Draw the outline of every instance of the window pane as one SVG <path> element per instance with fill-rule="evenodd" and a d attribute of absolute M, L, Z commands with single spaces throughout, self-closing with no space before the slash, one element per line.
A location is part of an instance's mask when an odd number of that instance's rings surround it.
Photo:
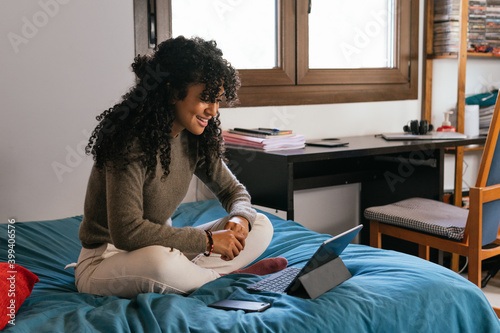
<path fill-rule="evenodd" d="M 309 15 L 309 68 L 320 69 L 366 68 L 393 68 L 395 54 L 394 50 L 395 36 L 395 0 L 313 0 L 311 11 Z"/>
<path fill-rule="evenodd" d="M 207 39 L 214 39 L 223 52 L 225 57 L 235 67 L 239 69 L 268 69 L 278 67 L 277 54 L 277 1 L 265 0 L 254 0 L 250 1 L 236 0 L 172 0 L 172 31 L 173 37 L 181 35 L 188 37 L 197 36 Z"/>

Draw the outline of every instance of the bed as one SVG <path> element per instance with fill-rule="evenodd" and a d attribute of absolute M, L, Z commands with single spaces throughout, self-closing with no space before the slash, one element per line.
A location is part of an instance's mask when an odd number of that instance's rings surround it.
<path fill-rule="evenodd" d="M 314 300 L 279 294 L 250 292 L 244 288 L 263 277 L 246 274 L 236 274 L 224 276 L 203 286 L 188 296 L 150 294 L 142 294 L 135 298 L 102 297 L 77 292 L 74 283 L 73 268 L 64 270 L 65 265 L 76 261 L 79 253 L 78 229 L 82 215 L 58 220 L 15 223 L 15 241 L 16 263 L 37 275 L 40 281 L 35 284 L 31 294 L 20 307 L 15 318 L 15 326 L 8 324 L 2 332 L 238 332 L 472 332 L 500 332 L 499 321 L 481 290 L 462 277 L 447 269 L 419 258 L 391 251 L 377 249 L 362 245 L 350 244 L 341 256 L 353 277 Z M 288 259 L 290 265 L 301 267 L 320 244 L 331 236 L 315 233 L 292 221 L 287 221 L 265 212 L 275 227 L 274 239 L 261 258 L 282 256 Z M 175 226 L 195 225 L 224 216 L 225 212 L 215 199 L 181 204 L 172 219 Z M 245 313 L 241 311 L 227 311 L 209 308 L 207 304 L 223 299 L 255 300 L 272 303 L 272 307 L 261 313 Z M 7 225 L 0 226 L 0 262 L 7 262 Z"/>

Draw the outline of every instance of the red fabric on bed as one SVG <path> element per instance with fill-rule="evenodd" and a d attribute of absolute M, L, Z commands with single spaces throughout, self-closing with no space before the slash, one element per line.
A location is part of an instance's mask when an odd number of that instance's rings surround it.
<path fill-rule="evenodd" d="M 4 328 L 9 322 L 15 325 L 15 316 L 19 308 L 27 297 L 30 295 L 35 283 L 39 282 L 39 278 L 35 274 L 23 267 L 16 264 L 11 264 L 3 262 L 0 265 L 0 313 L 0 330 Z"/>

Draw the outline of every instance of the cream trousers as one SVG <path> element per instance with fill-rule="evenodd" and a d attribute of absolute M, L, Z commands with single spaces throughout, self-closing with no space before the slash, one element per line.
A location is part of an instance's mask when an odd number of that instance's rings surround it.
<path fill-rule="evenodd" d="M 95 294 L 105 296 L 111 295 L 129 298 L 136 296 L 141 293 L 147 293 L 151 292 L 163 294 L 173 293 L 180 294 L 189 294 L 206 283 L 219 278 L 221 274 L 226 274 L 249 265 L 263 253 L 269 245 L 273 235 L 273 228 L 271 223 L 265 215 L 259 213 L 245 241 L 245 248 L 237 257 L 230 261 L 223 261 L 218 254 L 213 254 L 207 257 L 202 254 L 185 254 L 174 248 L 159 246 L 150 246 L 129 252 L 118 249 L 111 244 L 106 244 L 94 249 L 82 248 L 75 270 L 75 283 L 79 292 Z M 228 218 L 226 217 L 197 227 L 206 230 L 220 230 L 224 228 Z"/>

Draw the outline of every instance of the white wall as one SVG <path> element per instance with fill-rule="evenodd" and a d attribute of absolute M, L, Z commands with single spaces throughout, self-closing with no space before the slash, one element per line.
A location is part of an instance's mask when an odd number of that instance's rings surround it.
<path fill-rule="evenodd" d="M 91 157 L 83 155 L 82 149 L 95 125 L 95 116 L 116 102 L 134 82 L 129 68 L 134 56 L 133 13 L 132 0 L 39 0 L 35 1 L 1 0 L 0 5 L 0 49 L 2 61 L 0 65 L 0 96 L 2 103 L 0 132 L 0 222 L 6 222 L 8 218 L 24 221 L 50 219 L 82 214 L 86 185 L 92 162 Z M 290 128 L 311 138 L 372 134 L 400 130 L 408 120 L 420 118 L 421 98 L 417 100 L 367 103 L 225 109 L 221 111 L 222 127 L 227 128 L 238 126 L 274 126 Z M 456 70 L 445 67 L 443 76 L 446 83 L 435 85 L 434 100 L 438 104 L 438 96 L 448 94 L 456 79 Z M 15 48 L 9 39 L 13 34 L 25 39 Z M 485 68 L 483 76 L 487 78 L 491 71 Z M 335 195 L 336 201 L 342 203 L 342 195 Z M 496 71 L 491 80 L 498 80 L 500 76 Z M 359 189 L 355 186 L 348 190 L 355 194 Z M 41 4 L 53 5 L 44 9 Z M 357 216 L 353 206 L 353 220 Z M 28 29 L 33 24 L 37 31 Z"/>
<path fill-rule="evenodd" d="M 134 57 L 133 12 L 132 1 L 114 0 L 50 0 L 32 1 L 2 0 L 0 4 L 0 50 L 1 54 L 0 73 L 0 99 L 2 103 L 0 130 L 0 222 L 6 222 L 9 217 L 21 221 L 58 218 L 82 213 L 83 199 L 92 159 L 81 152 L 90 133 L 97 123 L 95 116 L 116 102 L 133 82 L 133 77 L 128 69 Z M 56 174 L 52 165 L 57 165 L 62 169 Z M 49 4 L 44 9 L 40 4 Z"/>

